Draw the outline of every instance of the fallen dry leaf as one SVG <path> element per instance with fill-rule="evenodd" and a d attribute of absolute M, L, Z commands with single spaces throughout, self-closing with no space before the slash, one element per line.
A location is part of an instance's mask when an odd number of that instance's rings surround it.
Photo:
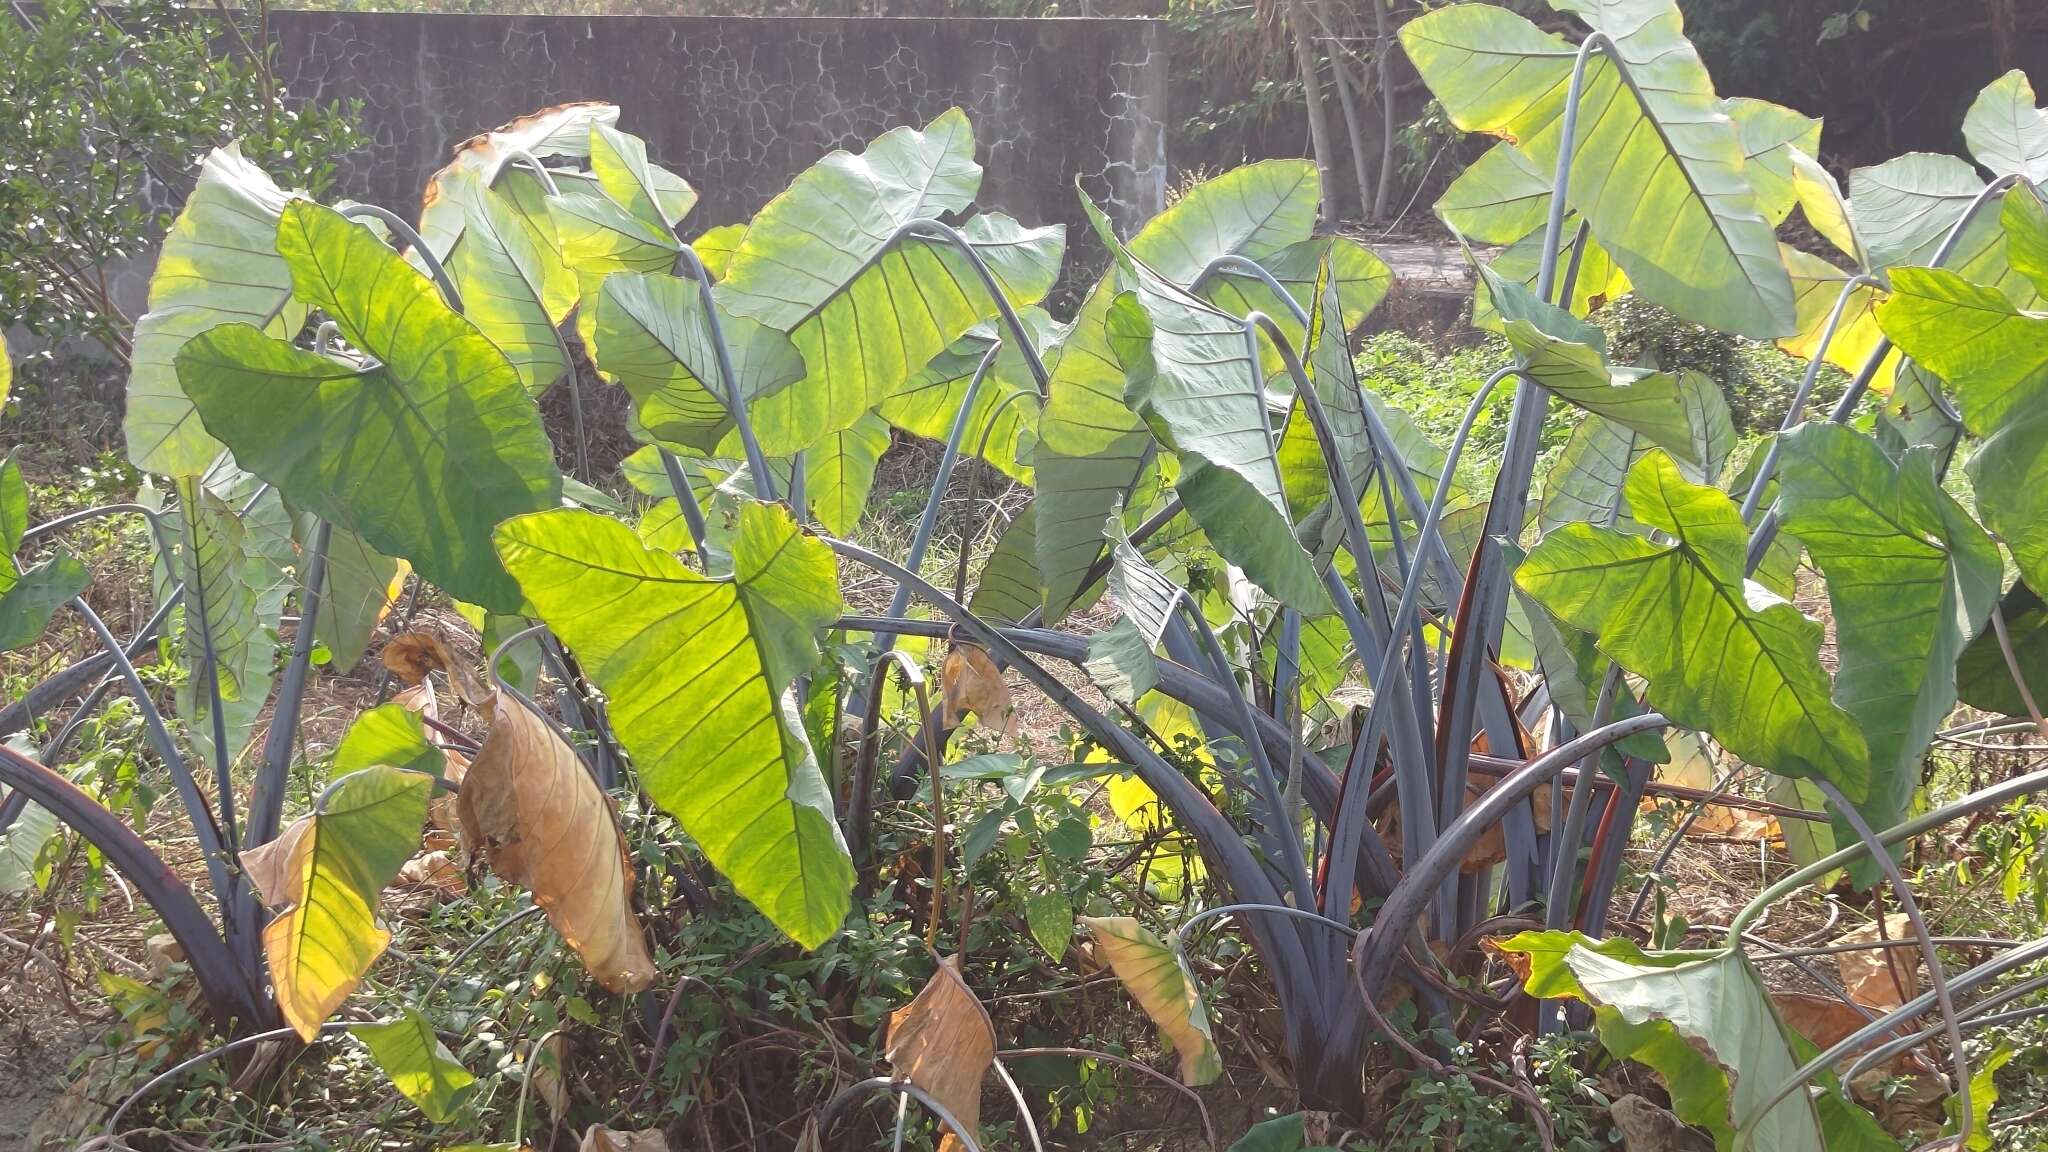
<path fill-rule="evenodd" d="M 911 1002 L 891 1015 L 886 1054 L 895 1077 L 918 1086 L 951 1111 L 980 1146 L 979 1111 L 982 1082 L 995 1056 L 996 1036 L 987 1012 L 962 979 L 957 955 L 942 962 L 933 977 Z M 963 1146 L 949 1127 L 938 1146 L 942 1152 Z"/>
<path fill-rule="evenodd" d="M 1843 988 L 1858 1003 L 1881 1012 L 1897 1008 L 1918 994 L 1918 952 L 1910 947 L 1875 947 L 1836 954 L 1836 961 Z M 1885 917 L 1883 924 L 1885 938 L 1895 941 L 1912 939 L 1911 922 L 1904 913 L 1893 913 Z M 1836 944 L 1872 943 L 1880 939 L 1878 922 L 1873 921 L 1838 938 Z"/>
<path fill-rule="evenodd" d="M 542 720 L 517 701 L 501 695 L 495 702 L 492 728 L 464 779 L 457 810 L 467 841 L 486 855 L 493 871 L 509 882 L 529 888 L 563 938 L 577 951 L 587 969 L 612 993 L 642 992 L 652 984 L 656 971 L 631 905 L 632 875 L 625 856 L 625 843 L 610 803 L 571 748 Z"/>
<path fill-rule="evenodd" d="M 578 1152 L 669 1152 L 666 1138 L 661 1129 L 651 1129 L 627 1131 L 610 1129 L 600 1124 L 593 1124 L 585 1133 L 578 1147 Z"/>
<path fill-rule="evenodd" d="M 443 672 L 465 702 L 480 710 L 488 705 L 494 694 L 481 683 L 466 663 L 455 658 L 439 636 L 423 631 L 409 631 L 394 637 L 382 650 L 381 659 L 385 667 L 407 684 L 417 686 L 426 683 L 428 675 L 435 670 Z"/>
<path fill-rule="evenodd" d="M 1826 1050 L 1868 1024 L 1870 1020 L 1852 1006 L 1835 997 L 1798 993 L 1772 993 L 1771 1000 L 1784 1024 L 1820 1049 Z M 1933 1071 L 1933 1067 L 1918 1052 L 1910 1050 L 1879 1067 L 1905 1075 Z M 1873 1016 L 1882 1014 L 1873 1010 Z"/>
<path fill-rule="evenodd" d="M 1016 711 L 1012 695 L 1002 673 L 983 649 L 973 644 L 955 642 L 941 665 L 942 721 L 948 727 L 957 726 L 968 712 L 973 712 L 982 725 L 996 729 L 1006 735 L 1014 735 Z"/>
<path fill-rule="evenodd" d="M 423 853 L 408 861 L 400 870 L 399 879 L 406 884 L 428 888 L 443 895 L 454 896 L 467 892 L 468 886 L 460 865 L 448 850 L 437 850 Z"/>

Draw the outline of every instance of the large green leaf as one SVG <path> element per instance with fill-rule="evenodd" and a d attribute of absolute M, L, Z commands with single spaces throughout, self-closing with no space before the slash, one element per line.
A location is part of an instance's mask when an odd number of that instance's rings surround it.
<path fill-rule="evenodd" d="M 981 184 L 971 129 L 964 112 L 953 108 L 920 130 L 899 127 L 878 138 L 860 155 L 836 151 L 808 169 L 757 214 L 727 264 L 718 291 L 730 312 L 791 334 L 809 371 L 803 383 L 756 402 L 755 423 L 770 455 L 785 455 L 844 427 L 903 387 L 934 357 L 997 309 L 963 255 L 946 243 L 896 236 L 901 225 L 966 210 Z M 1031 304 L 1051 288 L 1065 239 L 1062 228 L 1025 229 L 1006 217 L 984 213 L 960 229 L 1013 305 Z"/>
<path fill-rule="evenodd" d="M 386 1077 L 434 1123 L 446 1123 L 454 1117 L 462 1097 L 475 1080 L 440 1040 L 429 1022 L 417 1010 L 408 1006 L 395 1018 L 380 1023 L 351 1025 L 349 1032 L 363 1042 Z"/>
<path fill-rule="evenodd" d="M 889 423 L 870 412 L 846 429 L 830 434 L 805 452 L 806 491 L 811 515 L 834 536 L 851 536 L 866 508 L 878 461 L 891 442 Z"/>
<path fill-rule="evenodd" d="M 800 721 L 791 683 L 816 661 L 816 632 L 840 614 L 837 566 L 827 546 L 800 534 L 784 509 L 750 502 L 741 511 L 732 578 L 710 578 L 691 571 L 667 553 L 650 550 L 619 522 L 581 510 L 559 510 L 510 519 L 496 533 L 500 553 L 538 614 L 573 651 L 610 702 L 610 719 L 652 800 L 674 815 L 739 892 L 804 947 L 816 947 L 836 932 L 850 905 L 853 869 L 833 816 L 832 800 Z"/>
<path fill-rule="evenodd" d="M 350 343 L 378 359 L 376 366 L 359 368 L 296 348 L 243 324 L 221 327 L 188 344 L 178 355 L 179 374 L 211 432 L 229 444 L 242 465 L 275 485 L 298 505 L 359 535 L 378 551 L 408 559 L 422 575 L 458 598 L 508 612 L 519 609 L 518 590 L 490 550 L 490 529 L 502 519 L 559 503 L 562 482 L 538 413 L 510 362 L 474 326 L 446 307 L 429 282 L 365 230 L 310 202 L 296 201 L 286 209 L 277 234 L 300 297 L 332 317 Z"/>
<path fill-rule="evenodd" d="M 1144 424 L 1125 404 L 1125 371 L 1109 341 L 1107 321 L 1122 286 L 1113 269 L 1087 295 L 1063 344 L 1040 421 L 1034 463 L 1038 510 L 1036 552 L 1047 622 L 1058 622 L 1088 590 L 1080 585 L 1107 547 L 1100 530 L 1112 507 L 1129 498 L 1153 446 Z M 1320 192 L 1313 165 L 1300 161 L 1269 161 L 1236 169 L 1192 188 L 1130 240 L 1130 255 L 1183 286 L 1220 256 L 1235 255 L 1260 262 L 1309 240 Z"/>
<path fill-rule="evenodd" d="M 287 339 L 296 333 L 306 312 L 294 298 L 291 273 L 277 249 L 278 222 L 289 197 L 231 143 L 208 154 L 193 190 L 163 244 L 150 284 L 149 311 L 136 323 L 123 426 L 129 458 L 141 470 L 171 476 L 199 475 L 218 457 L 222 446 L 206 430 L 182 386 L 174 361 L 186 342 L 217 325 L 239 322 Z"/>
<path fill-rule="evenodd" d="M 1830 699 L 1828 678 L 1818 662 L 1821 626 L 1775 595 L 1743 578 L 1747 532 L 1734 503 L 1718 490 L 1688 483 L 1667 453 L 1653 450 L 1632 467 L 1624 493 L 1637 521 L 1671 535 L 1670 544 L 1586 524 L 1570 524 L 1550 533 L 1528 554 L 1515 575 L 1519 585 L 1566 623 L 1593 633 L 1603 653 L 1648 682 L 1648 702 L 1681 726 L 1707 731 L 1739 758 L 1785 775 L 1826 777 L 1857 803 L 1871 794 L 1868 749 L 1852 718 Z"/>
<path fill-rule="evenodd" d="M 1636 531 L 1623 491 L 1630 469 L 1654 447 L 1643 434 L 1600 416 L 1589 416 L 1577 423 L 1545 480 L 1538 510 L 1538 522 L 1545 533 L 1572 522 L 1586 522 Z M 1692 483 L 1714 484 L 1737 439 L 1732 417 L 1718 386 L 1702 373 L 1686 371 L 1677 378 L 1696 463 L 1679 462 L 1681 474 Z"/>
<path fill-rule="evenodd" d="M 1963 135 L 1973 157 L 1996 176 L 2015 175 L 2037 182 L 2048 180 L 2048 112 L 2035 105 L 2036 95 L 2024 71 L 2012 69 L 1981 91 L 1963 121 Z"/>
<path fill-rule="evenodd" d="M 28 646 L 39 639 L 57 609 L 84 591 L 91 581 L 91 574 L 82 562 L 60 550 L 49 559 L 24 571 L 15 571 L 12 559 L 5 560 L 5 572 L 0 574 L 0 653 Z"/>
<path fill-rule="evenodd" d="M 1588 61 L 1570 170 L 1569 202 L 1645 296 L 1698 323 L 1757 338 L 1782 336 L 1791 318 L 1791 291 L 1771 231 L 1746 175 L 1743 135 L 1721 106 L 1672 0 L 1552 0 L 1552 7 L 1576 14 L 1594 29 L 1610 36 L 1629 68 L 1627 81 L 1604 53 Z M 1438 9 L 1404 25 L 1400 34 L 1409 57 L 1459 128 L 1498 135 L 1516 144 L 1538 173 L 1552 169 L 1561 141 L 1562 114 L 1575 54 L 1573 46 L 1504 8 L 1467 4 Z"/>
<path fill-rule="evenodd" d="M 280 1012 L 308 1043 L 388 946 L 391 934 L 376 921 L 378 895 L 418 848 L 433 785 L 431 777 L 382 764 L 344 776 L 327 789 L 310 815 L 301 818 L 270 844 L 243 854 L 242 862 L 268 904 L 279 909 L 263 932 L 263 943 Z"/>
<path fill-rule="evenodd" d="M 1742 96 L 1721 101 L 1720 109 L 1736 122 L 1744 153 L 1743 173 L 1755 193 L 1757 209 L 1773 227 L 1783 222 L 1800 200 L 1795 185 L 1795 152 L 1809 156 L 1818 152 L 1823 121 L 1771 102 Z"/>
<path fill-rule="evenodd" d="M 912 434 L 942 441 L 948 438 L 973 377 L 990 347 L 1001 344 L 974 402 L 959 448 L 964 455 L 977 455 L 1010 477 L 1028 484 L 1033 474 L 1031 463 L 1042 403 L 1023 353 L 1008 330 L 984 322 L 933 359 L 907 385 L 881 404 L 877 411 L 892 424 Z M 1058 349 L 1068 330 L 1036 306 L 1019 310 L 1019 318 L 1032 338 L 1034 350 L 1043 360 L 1056 365 Z"/>
<path fill-rule="evenodd" d="M 595 304 L 594 359 L 600 370 L 618 380 L 636 400 L 639 424 L 656 439 L 705 453 L 713 453 L 735 426 L 697 283 L 660 273 L 622 271 L 606 276 Z M 726 314 L 720 305 L 719 323 L 742 396 L 752 398 L 782 389 L 802 379 L 806 368 L 800 354 L 783 333 L 752 320 Z"/>
<path fill-rule="evenodd" d="M 2000 592 L 2001 562 L 1996 546 L 1938 484 L 1933 450 L 1915 449 L 1895 464 L 1871 438 L 1842 425 L 1809 423 L 1784 436 L 1779 500 L 1785 529 L 1798 537 L 1826 578 L 1840 660 L 1834 698 L 1859 724 L 1870 750 L 1871 790 L 1862 807 L 1876 828 L 1901 820 L 1921 776 L 1920 763 L 1934 732 L 1955 706 L 1957 658 L 1987 617 Z"/>
<path fill-rule="evenodd" d="M 1748 1133 L 1749 1147 L 1785 1152 L 1839 1152 L 1856 1145 L 1829 1142 L 1821 1107 L 1806 1091 L 1794 1091 L 1765 1110 L 1774 1089 L 1800 1067 L 1805 1044 L 1778 1019 L 1767 983 L 1739 951 L 1646 954 L 1627 939 L 1595 941 L 1576 933 L 1530 931 L 1495 945 L 1515 962 L 1529 994 L 1547 998 L 1568 997 L 1591 1004 L 1602 1043 L 1614 1055 L 1647 1064 L 1662 1076 L 1679 1119 L 1710 1131 L 1720 1152 L 1739 1148 L 1738 1129 Z"/>
<path fill-rule="evenodd" d="M 2048 585 L 2048 408 L 2048 313 L 2021 310 L 2002 292 L 1939 269 L 1896 269 L 1892 275 L 1894 294 L 1879 308 L 1878 319 L 1886 334 L 1919 364 L 1950 382 L 1966 427 L 1985 439 L 1968 465 L 1984 521 L 2002 537 L 2031 585 Z M 2017 190 L 2007 195 L 2000 218 L 2017 273 L 2048 278 L 2048 211 L 2031 193 Z"/>
<path fill-rule="evenodd" d="M 1502 329 L 1523 371 L 1563 400 L 1635 431 L 1690 462 L 1697 451 L 1676 377 L 1669 374 L 1645 369 L 1611 367 L 1606 363 L 1604 334 L 1589 323 L 1541 299 L 1521 285 L 1482 267 L 1479 274 L 1502 322 Z"/>
<path fill-rule="evenodd" d="M 467 195 L 464 231 L 444 265 L 463 302 L 463 312 L 513 363 L 528 394 L 540 396 L 570 369 L 569 357 L 556 328 L 575 305 L 575 283 L 563 267 L 550 236 L 537 235 L 538 221 L 519 210 L 509 195 L 473 182 L 460 184 L 458 194 Z M 510 185 L 530 189 L 537 186 L 530 174 Z"/>
<path fill-rule="evenodd" d="M 1178 453 L 1181 466 L 1175 489 L 1216 550 L 1274 598 L 1316 616 L 1329 606 L 1312 559 L 1296 540 L 1287 507 L 1260 369 L 1243 322 L 1208 306 L 1134 261 L 1125 277 L 1132 287 L 1117 298 L 1108 319 L 1111 341 L 1126 372 L 1126 403 L 1144 418 L 1160 442 Z"/>

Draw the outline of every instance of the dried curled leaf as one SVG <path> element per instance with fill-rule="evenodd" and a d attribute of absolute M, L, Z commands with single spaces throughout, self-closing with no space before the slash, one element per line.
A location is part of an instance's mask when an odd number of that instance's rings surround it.
<path fill-rule="evenodd" d="M 1193 1087 L 1212 1083 L 1221 1073 L 1221 1063 L 1197 984 L 1177 947 L 1169 946 L 1129 917 L 1082 917 L 1080 921 L 1092 931 L 1097 948 L 1124 986 L 1180 1056 L 1180 1080 Z"/>
<path fill-rule="evenodd" d="M 962 979 L 958 956 L 945 960 L 915 999 L 891 1015 L 886 1054 L 894 1076 L 926 1091 L 962 1122 L 979 1147 L 980 1133 L 978 1122 L 982 1081 L 995 1057 L 996 1039 L 993 1025 L 985 1009 Z M 940 1152 L 963 1147 L 949 1127 L 939 1145 Z"/>
<path fill-rule="evenodd" d="M 507 881 L 530 889 L 552 923 L 602 985 L 616 994 L 643 991 L 654 981 L 654 966 L 631 906 L 632 875 L 625 856 L 625 843 L 610 803 L 571 748 L 545 722 L 520 703 L 501 695 L 495 700 L 493 727 L 464 779 L 457 810 L 468 844 L 486 854 L 492 870 Z"/>
<path fill-rule="evenodd" d="M 625 1131 L 611 1129 L 600 1124 L 593 1124 L 585 1133 L 578 1147 L 578 1152 L 668 1152 L 668 1145 L 661 1129 Z"/>
<path fill-rule="evenodd" d="M 480 682 L 467 663 L 456 658 L 438 635 L 422 631 L 409 631 L 395 637 L 387 643 L 381 654 L 383 665 L 408 685 L 422 685 L 433 670 L 443 672 L 465 702 L 478 709 L 486 708 L 494 694 Z"/>
<path fill-rule="evenodd" d="M 1015 705 L 1009 688 L 1001 671 L 982 648 L 968 643 L 955 643 L 945 658 L 941 670 L 943 722 L 948 726 L 957 726 L 968 712 L 973 712 L 981 723 L 1009 735 L 1015 732 Z"/>
<path fill-rule="evenodd" d="M 1843 987 L 1852 999 L 1865 1007 L 1885 1011 L 1899 1007 L 1918 994 L 1917 952 L 1909 947 L 1874 947 L 1837 954 L 1836 960 Z M 1913 930 L 1909 918 L 1903 913 L 1892 913 L 1883 920 L 1883 938 L 1896 942 L 1913 940 Z M 1879 922 L 1873 921 L 1838 938 L 1836 944 L 1875 943 L 1880 940 Z"/>

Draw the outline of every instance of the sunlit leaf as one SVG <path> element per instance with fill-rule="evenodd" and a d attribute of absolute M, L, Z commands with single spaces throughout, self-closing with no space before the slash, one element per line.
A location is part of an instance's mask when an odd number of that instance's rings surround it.
<path fill-rule="evenodd" d="M 280 1012 L 304 1040 L 311 1043 L 323 1023 L 357 985 L 392 938 L 376 919 L 377 898 L 419 846 L 433 779 L 427 776 L 380 764 L 343 777 L 328 788 L 312 812 L 291 824 L 277 839 L 242 856 L 242 864 L 268 905 L 278 909 L 263 933 L 263 945 Z"/>
<path fill-rule="evenodd" d="M 1698 323 L 1757 338 L 1781 336 L 1791 317 L 1791 294 L 1769 224 L 1746 177 L 1744 140 L 1724 110 L 1670 0 L 1552 0 L 1552 7 L 1576 14 L 1595 30 L 1608 34 L 1630 69 L 1627 83 L 1605 53 L 1588 60 L 1570 171 L 1569 200 L 1643 295 Z M 1551 169 L 1560 144 L 1563 112 L 1575 55 L 1575 47 L 1504 8 L 1464 3 L 1437 10 L 1404 24 L 1399 34 L 1411 60 L 1459 128 L 1498 135 L 1516 145 L 1539 173 Z"/>
<path fill-rule="evenodd" d="M 1870 748 L 1871 789 L 1863 809 L 1873 827 L 1887 827 L 1900 821 L 1921 778 L 1921 760 L 1936 729 L 1954 708 L 1956 659 L 1984 621 L 2000 593 L 2002 567 L 1996 546 L 1937 482 L 1933 451 L 1916 449 L 1895 464 L 1870 437 L 1837 423 L 1808 423 L 1784 436 L 1779 503 L 1785 529 L 1798 537 L 1826 578 L 1839 659 L 1834 698 L 1857 722 Z"/>
<path fill-rule="evenodd" d="M 1973 157 L 1996 176 L 2017 175 L 2036 182 L 2048 180 L 2048 111 L 2036 106 L 2035 93 L 2025 73 L 2015 67 L 1982 90 L 1963 119 L 1962 132 Z"/>
<path fill-rule="evenodd" d="M 635 399 L 640 426 L 660 441 L 709 453 L 716 451 L 734 423 L 697 283 L 665 274 L 624 271 L 607 276 L 596 301 L 594 360 L 601 371 L 618 380 Z M 801 355 L 782 333 L 751 320 L 726 314 L 720 309 L 720 326 L 742 396 L 752 398 L 784 388 L 803 378 L 805 367 Z"/>
<path fill-rule="evenodd" d="M 1547 998 L 1570 997 L 1592 1005 L 1602 1043 L 1612 1054 L 1644 1063 L 1661 1074 L 1679 1119 L 1710 1131 L 1720 1152 L 1736 1148 L 1738 1128 L 1747 1130 L 1753 1146 L 1792 1152 L 1824 1152 L 1823 1120 L 1812 1096 L 1797 1090 L 1765 1109 L 1773 1090 L 1799 1067 L 1802 1041 L 1786 1032 L 1773 1009 L 1768 986 L 1739 950 L 1647 954 L 1625 939 L 1593 941 L 1574 932 L 1525 933 L 1493 944 L 1517 969 L 1529 994 Z"/>
<path fill-rule="evenodd" d="M 198 475 L 218 457 L 222 446 L 206 429 L 182 385 L 174 362 L 187 341 L 220 324 L 247 324 L 269 335 L 290 338 L 306 316 L 304 303 L 294 299 L 292 276 L 277 244 L 278 223 L 289 196 L 231 143 L 208 154 L 186 203 L 167 235 L 150 281 L 149 310 L 136 324 L 123 425 L 130 461 L 141 470 L 169 476 Z"/>
<path fill-rule="evenodd" d="M 890 426 L 882 417 L 869 412 L 847 428 L 828 435 L 805 452 L 806 490 L 811 515 L 834 536 L 851 536 L 867 506 L 877 464 L 891 443 Z"/>
<path fill-rule="evenodd" d="M 1121 982 L 1179 1056 L 1181 1081 L 1193 1087 L 1211 1083 L 1221 1074 L 1221 1061 L 1198 987 L 1178 947 L 1168 945 L 1128 916 L 1106 917 L 1082 917 L 1080 922 L 1090 929 L 1097 948 Z"/>
<path fill-rule="evenodd" d="M 1747 532 L 1734 503 L 1718 490 L 1687 483 L 1668 454 L 1654 450 L 1632 467 L 1624 493 L 1637 521 L 1671 535 L 1669 544 L 1586 524 L 1571 524 L 1550 532 L 1517 569 L 1516 583 L 1567 623 L 1593 633 L 1603 653 L 1648 682 L 1648 702 L 1683 727 L 1705 730 L 1741 759 L 1787 775 L 1825 777 L 1857 803 L 1868 798 L 1872 786 L 1868 750 L 1854 720 L 1831 700 L 1828 678 L 1818 662 L 1822 626 L 1743 576 Z M 1719 654 L 1713 659 L 1696 658 L 1702 650 Z"/>
<path fill-rule="evenodd" d="M 498 530 L 499 550 L 539 615 L 571 649 L 610 702 L 610 719 L 652 799 L 676 817 L 735 888 L 802 945 L 814 947 L 836 932 L 849 907 L 853 873 L 821 771 L 803 732 L 789 688 L 816 658 L 814 633 L 840 614 L 837 566 L 827 546 L 800 535 L 785 511 L 748 503 L 733 542 L 734 576 L 716 579 L 693 572 L 668 553 L 649 550 L 621 523 L 581 510 L 559 510 L 510 520 Z"/>

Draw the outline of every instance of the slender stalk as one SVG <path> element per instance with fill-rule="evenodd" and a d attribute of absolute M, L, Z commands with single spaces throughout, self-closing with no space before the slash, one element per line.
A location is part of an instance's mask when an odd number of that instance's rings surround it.
<path fill-rule="evenodd" d="M 372 217 L 382 223 L 403 240 L 408 248 L 425 264 L 443 299 L 450 309 L 458 313 L 464 312 L 464 305 L 459 292 L 439 259 L 411 224 L 393 212 L 373 204 L 358 203 L 343 206 L 337 211 L 346 218 Z"/>
<path fill-rule="evenodd" d="M 924 557 L 937 524 L 951 475 L 959 458 L 961 445 L 972 418 L 975 401 L 1004 344 L 999 339 L 988 348 L 975 368 L 964 397 L 957 411 L 932 482 L 932 486 L 906 557 L 905 566 L 914 571 L 921 571 Z M 889 617 L 901 617 L 907 609 L 911 594 L 908 586 L 899 584 L 890 601 L 888 613 Z M 876 634 L 875 643 L 885 649 L 893 646 L 896 638 L 893 633 Z"/>
<path fill-rule="evenodd" d="M 1546 930 L 1560 930 L 1571 921 L 1571 881 L 1577 877 L 1580 851 L 1584 840 L 1585 826 L 1595 788 L 1592 774 L 1596 771 L 1600 750 L 1596 750 L 1580 763 L 1564 825 L 1554 833 L 1555 858 L 1547 892 L 1544 917 Z M 1621 682 L 1620 667 L 1610 662 L 1600 690 L 1592 720 L 1592 728 L 1597 731 L 1611 721 Z M 1539 1034 L 1555 1031 L 1560 1022 L 1559 1004 L 1546 1000 L 1540 1007 L 1538 1018 Z"/>
<path fill-rule="evenodd" d="M 138 1103 L 162 1085 L 191 1069 L 243 1048 L 267 1041 L 286 1039 L 296 1034 L 295 1027 L 285 1026 L 238 1038 L 224 1044 L 205 1050 L 178 1063 L 147 1081 L 119 1105 L 107 1121 L 107 1133 L 119 1138 L 121 1119 Z M 350 1022 L 328 1021 L 319 1026 L 320 1033 L 331 1033 L 345 1030 L 353 1026 Z"/>
<path fill-rule="evenodd" d="M 311 664 L 325 580 L 331 523 L 318 519 L 311 540 L 291 658 L 282 680 L 265 743 L 263 767 L 252 786 L 244 850 L 260 847 L 274 839 L 279 831 L 286 782 L 297 734 L 298 719 Z"/>
<path fill-rule="evenodd" d="M 1774 472 L 1783 444 L 1782 433 L 1788 432 L 1803 421 L 1805 407 L 1815 385 L 1828 348 L 1836 334 L 1847 304 L 1856 289 L 1866 285 L 1880 285 L 1878 278 L 1867 273 L 1860 273 L 1845 282 L 1833 305 L 1808 364 L 1779 428 L 1781 435 L 1772 437 L 1741 507 L 1741 517 L 1747 524 L 1758 508 L 1761 496 Z"/>
<path fill-rule="evenodd" d="M 2013 777 L 1907 820 L 1875 835 L 1876 843 L 1886 847 L 1909 840 L 1939 826 L 2022 796 L 2048 788 L 2048 769 Z M 1849 864 L 1874 848 L 1860 840 L 1789 874 L 1759 893 L 1732 919 L 1726 936 L 1731 946 L 1763 913 L 1771 904 L 1826 873 Z"/>
<path fill-rule="evenodd" d="M 842 1114 L 853 1100 L 863 1095 L 875 1093 L 894 1093 L 916 1099 L 933 1113 L 954 1135 L 966 1152 L 982 1152 L 973 1135 L 949 1109 L 923 1089 L 906 1080 L 898 1081 L 885 1076 L 876 1076 L 850 1084 L 830 1098 L 818 1113 L 818 1133 L 822 1137 L 832 1131 Z"/>
<path fill-rule="evenodd" d="M 1441 833 L 1432 849 L 1411 864 L 1403 878 L 1384 902 L 1372 926 L 1361 933 L 1352 953 L 1368 996 L 1377 996 L 1384 988 L 1400 950 L 1444 879 L 1455 873 L 1479 836 L 1516 804 L 1569 765 L 1631 735 L 1668 726 L 1669 722 L 1661 713 L 1645 712 L 1613 723 L 1580 736 L 1537 757 L 1490 788 Z"/>
<path fill-rule="evenodd" d="M 231 892 L 227 845 L 211 808 L 176 745 L 158 708 L 124 649 L 101 618 L 79 597 L 70 603 L 94 631 L 126 683 L 142 717 L 150 741 L 159 758 L 163 760 L 194 829 L 215 893 Z"/>
<path fill-rule="evenodd" d="M 662 462 L 673 492 L 691 535 L 699 568 L 708 574 L 707 526 L 704 514 L 679 459 L 664 447 L 660 452 Z"/>
<path fill-rule="evenodd" d="M 2000 605 L 1994 605 L 1990 617 L 2001 654 L 2009 674 L 2036 729 L 2044 736 L 2048 736 L 2048 719 L 2044 719 L 2043 713 L 2021 668 L 2009 633 L 2009 629 Z"/>
<path fill-rule="evenodd" d="M 712 278 L 691 245 L 679 240 L 678 259 L 684 264 L 697 284 L 701 308 L 725 391 L 725 400 L 742 440 L 749 469 L 755 481 L 755 493 L 765 500 L 772 501 L 778 499 L 775 479 L 767 464 L 752 426 L 746 398 L 742 393 L 739 377 L 734 368 L 714 295 Z"/>
<path fill-rule="evenodd" d="M 958 625 L 972 640 L 1010 664 L 1118 759 L 1132 765 L 1137 774 L 1188 829 L 1224 880 L 1227 889 L 1248 902 L 1280 904 L 1285 901 L 1240 837 L 1202 791 L 1126 729 L 1114 723 L 993 628 L 915 573 L 858 545 L 821 536 L 840 555 L 898 581 L 911 583 L 916 593 Z M 1255 930 L 1259 951 L 1272 970 L 1276 988 L 1283 990 L 1283 1014 L 1288 1050 L 1306 1068 L 1323 1022 L 1287 992 L 1314 988 L 1307 956 L 1298 934 Z"/>

